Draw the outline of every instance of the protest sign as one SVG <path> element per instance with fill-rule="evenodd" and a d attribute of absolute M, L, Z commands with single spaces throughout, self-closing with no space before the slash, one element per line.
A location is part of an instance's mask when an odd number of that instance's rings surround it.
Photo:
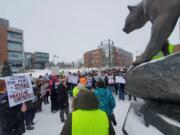
<path fill-rule="evenodd" d="M 87 88 L 92 87 L 92 77 L 88 77 L 90 78 L 87 78 L 87 87 L 89 87 Z"/>
<path fill-rule="evenodd" d="M 111 76 L 108 76 L 108 84 L 114 84 L 114 79 L 113 75 L 109 75 Z"/>
<path fill-rule="evenodd" d="M 78 80 L 79 80 L 78 76 L 70 75 L 68 77 L 68 82 L 74 84 L 78 84 Z"/>
<path fill-rule="evenodd" d="M 26 74 L 22 75 L 21 73 L 21 75 L 17 75 L 6 77 L 5 78 L 6 86 L 8 95 L 9 105 L 11 107 L 15 106 L 22 103 L 33 99 L 34 97 L 34 95 L 31 82 L 30 76 Z"/>
<path fill-rule="evenodd" d="M 46 93 L 47 90 L 48 92 L 48 89 L 49 83 L 43 83 L 45 84 L 41 85 L 41 94 L 43 97 Z"/>
<path fill-rule="evenodd" d="M 126 84 L 125 83 L 125 79 L 121 76 L 116 76 L 115 78 L 115 82 L 118 83 Z"/>
<path fill-rule="evenodd" d="M 105 76 L 101 76 L 100 78 L 103 82 L 105 80 Z"/>
<path fill-rule="evenodd" d="M 94 76 L 94 80 L 97 81 L 98 81 L 102 78 L 99 76 Z"/>

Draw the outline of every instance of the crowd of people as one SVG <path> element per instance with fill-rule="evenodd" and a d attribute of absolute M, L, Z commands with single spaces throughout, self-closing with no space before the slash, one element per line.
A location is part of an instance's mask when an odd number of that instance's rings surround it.
<path fill-rule="evenodd" d="M 39 76 L 39 78 L 34 79 L 30 73 L 34 94 L 34 99 L 21 104 L 11 108 L 8 105 L 8 97 L 4 93 L 0 93 L 0 134 L 5 135 L 21 135 L 27 130 L 34 130 L 34 120 L 36 113 L 41 112 L 43 103 L 46 105 L 51 103 L 51 112 L 55 113 L 60 110 L 59 116 L 62 123 L 66 122 L 65 123 L 60 135 L 83 134 L 89 135 L 98 134 L 107 134 L 111 135 L 115 134 L 113 126 L 116 126 L 116 120 L 113 111 L 116 105 L 114 95 L 118 95 L 119 100 L 125 101 L 125 84 L 124 73 L 116 69 L 111 70 L 100 71 L 91 71 L 87 73 L 79 73 L 81 72 L 56 75 L 51 75 Z M 122 83 L 115 80 L 118 75 L 123 80 Z M 77 79 L 71 82 L 69 78 L 71 75 Z M 102 124 L 97 124 L 97 121 Z M 73 100 L 69 100 L 70 97 Z"/>

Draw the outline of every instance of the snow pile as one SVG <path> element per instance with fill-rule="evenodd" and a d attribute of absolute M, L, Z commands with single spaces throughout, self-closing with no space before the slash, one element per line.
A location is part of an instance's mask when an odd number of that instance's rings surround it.
<path fill-rule="evenodd" d="M 51 75 L 52 71 L 50 70 L 45 70 L 47 69 L 43 70 L 30 70 L 25 73 L 33 74 L 32 75 L 32 77 L 35 78 L 39 78 L 40 75 L 43 76 L 47 75 L 45 74 Z"/>

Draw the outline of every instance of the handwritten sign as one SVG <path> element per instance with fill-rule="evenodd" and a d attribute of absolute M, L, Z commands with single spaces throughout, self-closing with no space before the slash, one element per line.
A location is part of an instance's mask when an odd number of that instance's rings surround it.
<path fill-rule="evenodd" d="M 92 78 L 90 77 L 88 78 L 87 79 L 87 85 L 86 83 L 87 87 L 92 87 Z"/>
<path fill-rule="evenodd" d="M 68 77 L 68 82 L 74 84 L 78 84 L 78 80 L 79 80 L 78 76 L 70 75 Z"/>
<path fill-rule="evenodd" d="M 96 81 L 100 81 L 101 79 L 101 77 L 99 76 L 94 76 L 94 80 Z"/>
<path fill-rule="evenodd" d="M 44 96 L 49 89 L 48 90 L 49 84 L 50 83 L 43 83 L 45 84 L 41 85 L 41 95 Z"/>
<path fill-rule="evenodd" d="M 21 73 L 21 75 L 17 75 L 6 77 L 5 78 L 5 79 L 7 90 L 9 102 L 9 106 L 12 107 L 22 103 L 33 99 L 34 97 L 34 95 L 31 82 L 30 76 L 26 74 L 22 75 Z"/>
<path fill-rule="evenodd" d="M 108 76 L 108 84 L 114 84 L 115 80 L 114 82 L 114 78 L 113 75 L 109 75 L 111 76 Z"/>
<path fill-rule="evenodd" d="M 118 83 L 126 84 L 124 83 L 126 83 L 125 79 L 121 76 L 116 76 L 115 78 L 115 82 Z"/>

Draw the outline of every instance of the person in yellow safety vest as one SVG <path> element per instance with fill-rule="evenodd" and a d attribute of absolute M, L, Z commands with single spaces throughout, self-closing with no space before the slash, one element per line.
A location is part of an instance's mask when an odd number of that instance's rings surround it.
<path fill-rule="evenodd" d="M 74 87 L 72 91 L 73 93 L 73 97 L 77 97 L 78 94 L 81 89 L 85 89 L 86 87 L 86 85 L 79 83 L 78 85 Z"/>
<path fill-rule="evenodd" d="M 73 94 L 72 107 L 73 112 L 76 108 L 75 107 L 77 100 L 77 96 L 80 90 L 81 91 L 86 91 L 86 85 L 79 83 L 78 85 L 73 88 Z"/>
<path fill-rule="evenodd" d="M 171 44 L 167 41 L 163 46 L 161 50 L 162 51 L 160 51 L 154 56 L 153 56 L 151 60 L 156 60 L 168 55 L 173 54 L 175 46 Z"/>
<path fill-rule="evenodd" d="M 106 113 L 100 110 L 98 104 L 99 106 L 98 100 L 95 95 L 94 92 L 90 91 L 83 91 L 85 92 L 80 91 L 77 97 L 77 104 L 76 106 L 77 110 L 71 113 L 65 123 L 60 135 L 115 135 L 115 132 L 113 127 L 111 123 L 108 118 Z"/>

